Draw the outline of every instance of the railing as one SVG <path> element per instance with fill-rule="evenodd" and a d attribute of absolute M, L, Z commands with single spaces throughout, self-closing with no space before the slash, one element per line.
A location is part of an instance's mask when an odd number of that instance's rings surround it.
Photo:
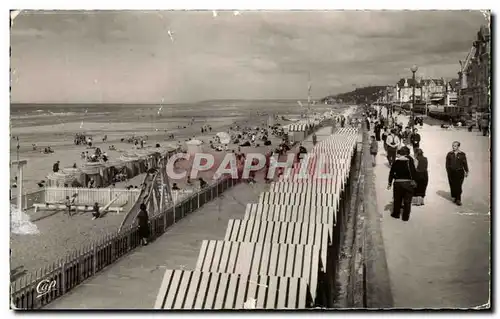
<path fill-rule="evenodd" d="M 122 206 L 128 203 L 135 203 L 141 191 L 137 189 L 128 190 L 124 189 L 108 188 L 73 188 L 47 187 L 45 190 L 45 202 L 49 203 L 60 202 L 64 201 L 67 196 L 71 198 L 75 194 L 79 195 L 74 202 L 81 204 L 93 205 L 96 202 L 102 206 L 106 205 L 117 196 L 119 197 L 113 206 Z"/>
<path fill-rule="evenodd" d="M 141 241 L 136 224 L 114 234 L 108 235 L 86 247 L 74 252 L 65 258 L 45 267 L 34 273 L 27 274 L 11 284 L 11 304 L 19 309 L 39 309 L 68 292 L 86 280 L 92 277 L 109 265 L 113 264 L 116 260 L 130 252 L 139 246 Z M 150 215 L 151 240 L 163 234 L 169 226 L 201 207 L 206 203 L 217 197 L 226 190 L 237 184 L 238 180 L 223 178 L 213 184 L 186 198 L 176 205 L 156 214 Z"/>

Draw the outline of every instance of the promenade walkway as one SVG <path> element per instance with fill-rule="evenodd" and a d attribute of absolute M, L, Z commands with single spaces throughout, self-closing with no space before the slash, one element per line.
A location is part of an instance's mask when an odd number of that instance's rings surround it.
<path fill-rule="evenodd" d="M 392 207 L 392 191 L 387 190 L 389 168 L 383 148 L 380 144 L 377 165 L 374 169 L 376 181 L 377 206 L 382 218 L 382 231 L 395 307 L 414 308 L 466 308 L 484 305 L 489 301 L 490 269 L 490 166 L 489 137 L 484 137 L 478 132 L 469 132 L 465 130 L 445 130 L 435 126 L 424 125 L 420 132 L 422 139 L 421 147 L 429 161 L 429 184 L 425 201 L 425 206 L 413 207 L 409 223 L 389 217 Z M 467 155 L 470 173 L 464 183 L 463 206 L 457 206 L 451 201 L 445 167 L 445 157 L 455 139 L 461 142 L 461 148 Z M 398 115 L 397 117 L 406 124 L 408 119 Z"/>
<path fill-rule="evenodd" d="M 260 193 L 268 190 L 270 185 L 263 183 L 258 183 L 253 185 L 241 184 L 227 191 L 219 198 L 210 203 L 205 204 L 201 209 L 187 216 L 169 229 L 166 233 L 147 246 L 139 248 L 123 258 L 94 277 L 67 294 L 45 307 L 45 309 L 152 309 L 154 304 L 166 269 L 179 269 L 194 270 L 201 245 L 202 240 L 220 240 L 224 238 L 229 219 L 243 219 L 245 211 L 246 204 L 257 201 Z M 330 135 L 331 127 L 327 127 L 317 131 L 318 141 Z M 310 136 L 304 144 L 308 150 L 312 147 Z"/>

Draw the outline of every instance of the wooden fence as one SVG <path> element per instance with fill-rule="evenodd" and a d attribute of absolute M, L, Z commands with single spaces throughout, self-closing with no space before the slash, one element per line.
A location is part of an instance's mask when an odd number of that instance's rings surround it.
<path fill-rule="evenodd" d="M 111 188 L 73 188 L 47 187 L 45 190 L 45 202 L 52 203 L 63 202 L 68 195 L 71 199 L 74 193 L 79 195 L 74 202 L 81 205 L 94 205 L 95 201 L 101 206 L 105 206 L 118 195 L 118 198 L 112 206 L 122 206 L 128 203 L 135 203 L 141 191 L 140 189 L 131 189 L 131 190 Z"/>
<path fill-rule="evenodd" d="M 66 258 L 56 261 L 52 264 L 33 273 L 27 274 L 11 284 L 11 304 L 18 309 L 38 309 L 44 306 L 63 295 L 102 270 L 107 266 L 112 264 L 118 259 L 140 246 L 140 238 L 137 225 L 133 225 L 119 232 L 105 236 L 100 240 L 94 242 L 88 246 L 74 252 Z M 180 219 L 201 207 L 206 203 L 217 197 L 226 190 L 237 184 L 238 180 L 223 178 L 213 184 L 186 198 L 175 206 L 167 208 L 162 212 L 150 215 L 150 227 L 152 239 L 162 235 L 166 229 Z"/>

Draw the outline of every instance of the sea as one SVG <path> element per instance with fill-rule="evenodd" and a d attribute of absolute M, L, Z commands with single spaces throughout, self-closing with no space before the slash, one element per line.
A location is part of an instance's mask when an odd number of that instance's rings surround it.
<path fill-rule="evenodd" d="M 111 118 L 121 122 L 130 122 L 173 121 L 181 121 L 193 118 L 200 119 L 230 117 L 250 117 L 261 113 L 292 115 L 303 113 L 305 109 L 295 100 L 223 100 L 181 104 L 51 104 L 11 104 L 10 113 L 11 127 L 16 128 L 49 125 L 60 123 L 88 121 L 89 122 L 109 122 Z M 329 106 L 321 105 L 315 105 L 311 111 L 322 112 Z M 302 105 L 307 105 L 306 101 L 301 101 Z"/>

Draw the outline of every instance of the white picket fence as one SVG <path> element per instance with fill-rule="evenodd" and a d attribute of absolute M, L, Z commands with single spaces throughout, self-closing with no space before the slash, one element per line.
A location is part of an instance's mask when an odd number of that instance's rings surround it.
<path fill-rule="evenodd" d="M 113 204 L 113 206 L 123 206 L 129 203 L 135 203 L 140 194 L 140 189 L 134 189 L 130 190 L 110 188 L 103 188 L 99 189 L 93 188 L 71 188 L 47 187 L 45 190 L 45 202 L 48 203 L 64 202 L 67 196 L 71 198 L 74 194 L 78 194 L 78 195 L 75 201 L 76 204 L 93 205 L 97 202 L 101 206 L 106 205 L 118 195 L 118 199 Z"/>

